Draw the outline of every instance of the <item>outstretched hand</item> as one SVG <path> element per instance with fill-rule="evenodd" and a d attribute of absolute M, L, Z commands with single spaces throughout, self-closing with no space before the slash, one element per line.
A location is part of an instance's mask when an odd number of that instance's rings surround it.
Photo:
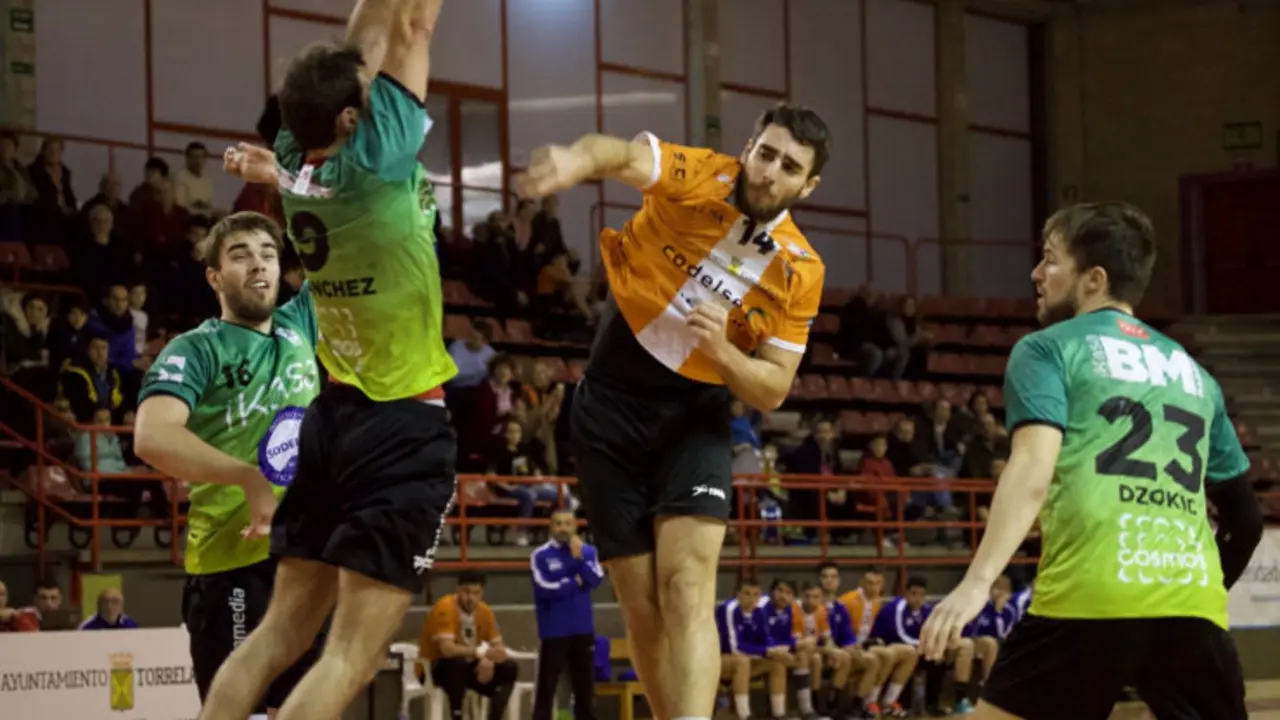
<path fill-rule="evenodd" d="M 921 630 L 919 648 L 922 657 L 927 660 L 941 661 L 947 650 L 959 643 L 965 626 L 974 620 L 988 601 L 991 587 L 965 580 L 933 609 Z"/>
<path fill-rule="evenodd" d="M 592 167 L 590 160 L 585 154 L 571 147 L 559 145 L 548 145 L 537 149 L 532 153 L 528 167 L 514 178 L 516 192 L 523 199 L 539 199 L 568 189 L 590 178 Z"/>
<path fill-rule="evenodd" d="M 276 184 L 278 179 L 275 155 L 271 150 L 246 143 L 239 143 L 234 147 L 228 147 L 224 152 L 223 158 L 225 171 L 250 183 L 267 184 Z"/>

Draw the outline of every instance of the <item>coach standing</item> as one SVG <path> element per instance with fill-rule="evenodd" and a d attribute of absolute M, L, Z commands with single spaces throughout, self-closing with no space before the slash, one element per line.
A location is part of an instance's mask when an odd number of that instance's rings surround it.
<path fill-rule="evenodd" d="M 591 592 L 602 583 L 604 576 L 595 547 L 582 542 L 576 531 L 576 518 L 570 511 L 562 510 L 553 514 L 550 522 L 551 540 L 535 549 L 531 556 L 531 569 L 540 646 L 533 720 L 549 720 L 559 678 L 567 665 L 574 697 L 574 720 L 594 720 L 593 703 L 593 664 L 595 641 Z"/>

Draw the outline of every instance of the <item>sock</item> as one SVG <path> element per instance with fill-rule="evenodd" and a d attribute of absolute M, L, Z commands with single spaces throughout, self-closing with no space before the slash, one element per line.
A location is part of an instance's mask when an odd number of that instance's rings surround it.
<path fill-rule="evenodd" d="M 750 715 L 750 699 L 748 694 L 736 694 L 734 698 L 735 709 L 738 715 L 741 720 L 747 720 Z"/>
<path fill-rule="evenodd" d="M 904 687 L 902 684 L 894 683 L 890 682 L 887 686 L 884 693 L 883 698 L 885 705 L 893 705 L 898 699 Z"/>
<path fill-rule="evenodd" d="M 798 708 L 802 714 L 807 715 L 813 713 L 812 696 L 811 688 L 807 684 L 797 691 L 797 698 Z M 804 675 L 807 677 L 807 673 Z"/>
<path fill-rule="evenodd" d="M 269 715 L 265 713 L 261 714 L 254 714 L 249 716 L 248 720 L 268 720 Z"/>
<path fill-rule="evenodd" d="M 964 700 L 969 698 L 975 681 L 971 680 L 960 681 L 958 680 L 955 681 L 954 694 L 956 701 Z"/>
<path fill-rule="evenodd" d="M 972 679 L 968 684 L 968 691 L 965 697 L 972 703 L 976 704 L 978 699 L 981 695 L 983 684 L 982 680 Z"/>
<path fill-rule="evenodd" d="M 871 705 L 877 703 L 879 696 L 879 688 L 874 688 L 864 699 L 865 705 Z"/>
<path fill-rule="evenodd" d="M 770 697 L 771 713 L 774 718 L 783 718 L 786 714 L 786 694 L 772 694 Z"/>

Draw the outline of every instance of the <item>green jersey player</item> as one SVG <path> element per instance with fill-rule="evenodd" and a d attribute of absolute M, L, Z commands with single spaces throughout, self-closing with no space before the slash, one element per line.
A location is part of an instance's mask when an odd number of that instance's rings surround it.
<path fill-rule="evenodd" d="M 1119 202 L 1072 206 L 1050 217 L 1044 231 L 1043 258 L 1031 275 L 1038 293 L 1038 318 L 1047 327 L 1020 340 L 1010 355 L 1005 380 L 1008 425 L 1012 433 L 1012 454 L 997 486 L 986 533 L 961 585 L 935 609 L 922 632 L 921 653 L 938 658 L 985 604 L 989 590 L 1039 514 L 1044 546 L 1032 604 L 1001 650 L 976 713 L 985 718 L 1105 719 L 1124 686 L 1134 686 L 1158 718 L 1246 718 L 1242 672 L 1227 626 L 1227 589 L 1240 577 L 1262 533 L 1261 511 L 1246 477 L 1249 465 L 1227 416 L 1218 384 L 1180 345 L 1132 315 L 1150 280 L 1156 246 L 1150 221 L 1137 209 Z M 1205 506 L 1208 499 L 1220 512 L 1216 538 Z"/>
<path fill-rule="evenodd" d="M 431 123 L 425 111 L 430 41 L 443 0 L 362 0 L 354 10 L 345 44 L 319 44 L 303 50 L 286 72 L 279 94 L 283 128 L 275 142 L 275 163 L 264 150 L 230 152 L 228 168 L 248 179 L 278 183 L 290 234 L 311 282 L 320 332 L 319 355 L 333 380 L 308 409 L 302 422 L 298 474 L 272 521 L 272 553 L 281 557 L 277 587 L 264 621 L 218 672 L 202 718 L 239 720 L 248 714 L 250 699 L 309 645 L 331 609 L 334 617 L 323 654 L 280 710 L 279 719 L 338 717 L 382 665 L 386 647 L 434 560 L 436 544 L 454 492 L 455 435 L 447 420 L 442 385 L 457 373 L 442 341 L 443 302 L 433 234 L 434 200 L 417 157 Z"/>
<path fill-rule="evenodd" d="M 317 329 L 310 289 L 306 287 L 291 301 L 276 310 L 282 233 L 271 219 L 255 213 L 234 213 L 211 228 L 205 253 L 208 277 L 219 298 L 222 314 L 171 340 L 143 379 L 136 428 L 136 453 L 160 470 L 192 484 L 185 558 L 187 575 L 182 614 L 190 636 L 193 671 L 203 700 L 219 666 L 264 616 L 272 590 L 276 562 L 270 559 L 267 534 L 276 503 L 297 473 L 299 428 L 304 411 L 320 390 L 315 350 Z M 273 684 L 256 712 L 278 707 L 309 664 L 310 656 Z"/>

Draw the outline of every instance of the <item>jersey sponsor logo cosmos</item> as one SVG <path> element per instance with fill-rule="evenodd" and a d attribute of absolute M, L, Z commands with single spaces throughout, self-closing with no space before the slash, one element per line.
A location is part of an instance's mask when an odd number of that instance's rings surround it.
<path fill-rule="evenodd" d="M 278 411 L 269 428 L 260 441 L 258 451 L 259 466 L 265 476 L 272 484 L 286 488 L 296 475 L 298 463 L 300 430 L 305 409 L 294 406 L 288 406 Z"/>

